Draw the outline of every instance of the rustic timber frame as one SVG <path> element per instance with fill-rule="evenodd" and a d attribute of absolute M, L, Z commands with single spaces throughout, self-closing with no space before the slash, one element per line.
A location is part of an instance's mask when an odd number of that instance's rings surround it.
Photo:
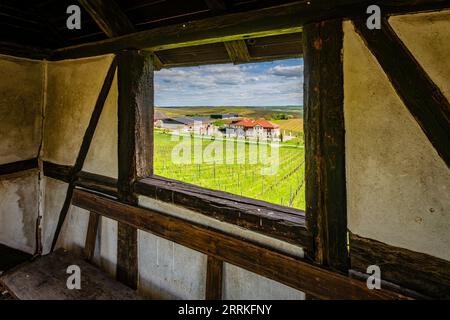
<path fill-rule="evenodd" d="M 73 198 L 73 205 L 120 222 L 134 228 L 138 228 L 208 255 L 205 299 L 222 299 L 222 263 L 227 262 L 305 292 L 308 297 L 318 299 L 406 299 L 403 295 L 385 290 L 369 290 L 365 283 L 313 265 L 305 261 L 228 234 L 191 222 L 163 214 L 153 210 L 127 205 L 107 197 L 82 190 L 75 190 Z M 88 233 L 86 247 L 90 248 L 89 239 L 93 243 L 92 236 Z"/>
<path fill-rule="evenodd" d="M 303 29 L 304 43 L 304 63 L 305 69 L 304 92 L 305 120 L 306 202 L 307 229 L 312 233 L 314 260 L 335 270 L 347 273 L 348 268 L 346 195 L 345 162 L 344 92 L 342 51 L 343 47 L 343 28 L 341 19 L 306 24 Z"/>
<path fill-rule="evenodd" d="M 346 277 L 350 268 L 363 271 L 368 263 L 390 264 L 390 280 L 406 287 L 425 292 L 428 296 L 445 297 L 450 282 L 443 272 L 448 266 L 448 262 L 386 245 L 375 244 L 356 235 L 350 235 L 351 261 L 347 248 L 346 200 L 344 150 L 342 56 L 342 18 L 352 18 L 357 29 L 388 75 L 402 99 L 448 166 L 449 116 L 448 102 L 406 49 L 392 33 L 386 20 L 382 32 L 367 32 L 360 21 L 368 4 L 379 4 L 384 14 L 449 8 L 448 1 L 431 0 L 405 1 L 337 1 L 332 4 L 328 1 L 300 2 L 251 12 L 227 14 L 190 23 L 136 32 L 116 9 L 119 23 L 109 15 L 101 0 L 80 1 L 110 39 L 56 50 L 32 49 L 0 43 L 0 52 L 41 59 L 57 60 L 115 53 L 116 57 L 105 80 L 75 165 L 70 167 L 44 162 L 44 175 L 70 183 L 53 243 L 54 248 L 70 203 L 91 211 L 85 250 L 87 258 L 92 259 L 99 215 L 119 220 L 118 259 L 118 279 L 135 289 L 137 280 L 137 229 L 148 231 L 208 255 L 206 299 L 221 299 L 223 261 L 234 264 L 303 291 L 311 298 L 402 298 L 394 293 L 383 291 L 369 291 L 363 283 Z M 151 92 L 138 91 L 139 83 L 152 81 L 153 70 L 166 67 L 158 58 L 158 51 L 224 42 L 230 59 L 234 64 L 251 61 L 245 39 L 300 32 L 304 35 L 305 83 L 307 204 L 306 217 L 290 209 L 181 183 L 152 175 L 152 129 L 153 101 L 148 99 Z M 99 116 L 117 68 L 118 70 L 119 102 L 119 179 L 115 179 L 81 171 Z M 136 200 L 138 194 L 179 205 L 230 223 L 301 246 L 305 249 L 306 258 L 301 260 L 181 219 L 176 219 L 151 210 L 139 208 Z M 8 174 L 37 167 L 37 160 L 0 166 L 0 174 Z M 420 94 L 414 95 L 400 74 L 412 68 L 415 79 L 422 84 Z M 420 270 L 422 261 L 428 261 L 425 267 L 429 274 L 412 282 L 406 278 Z M 420 97 L 433 97 L 426 102 L 432 107 L 425 111 L 420 109 Z M 185 231 L 201 235 L 200 240 L 180 238 Z M 218 1 L 208 1 L 218 12 L 227 9 Z M 394 57 L 399 55 L 403 58 L 400 65 Z M 235 248 L 244 248 L 243 252 L 236 252 Z M 395 268 L 405 271 L 404 277 Z M 401 265 L 408 259 L 407 268 Z M 398 254 L 403 260 L 392 258 Z"/>

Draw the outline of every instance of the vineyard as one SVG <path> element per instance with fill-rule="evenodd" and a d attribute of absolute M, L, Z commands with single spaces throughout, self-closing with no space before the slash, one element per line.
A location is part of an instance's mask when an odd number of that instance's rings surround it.
<path fill-rule="evenodd" d="M 208 137 L 204 138 L 196 137 L 174 137 L 166 132 L 154 131 L 154 173 L 158 175 L 212 189 L 220 190 L 231 193 L 299 209 L 305 210 L 304 152 L 303 145 L 288 145 L 272 146 L 265 143 L 225 141 Z M 174 156 L 174 151 L 179 150 L 181 145 L 184 150 L 191 151 L 185 161 L 178 161 Z M 212 157 L 205 157 L 213 147 L 214 143 L 216 154 Z M 220 149 L 219 155 L 216 153 Z"/>

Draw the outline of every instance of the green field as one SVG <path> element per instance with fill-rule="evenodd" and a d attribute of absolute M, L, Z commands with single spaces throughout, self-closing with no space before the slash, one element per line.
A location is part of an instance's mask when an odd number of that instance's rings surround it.
<path fill-rule="evenodd" d="M 156 130 L 154 134 L 154 170 L 156 175 L 178 180 L 204 187 L 214 189 L 295 208 L 305 210 L 304 155 L 304 146 L 293 143 L 271 146 L 265 143 L 225 141 L 218 139 L 195 137 L 188 136 L 175 138 L 169 134 Z M 180 158 L 184 161 L 174 160 Z M 178 142 L 173 140 L 178 138 Z"/>

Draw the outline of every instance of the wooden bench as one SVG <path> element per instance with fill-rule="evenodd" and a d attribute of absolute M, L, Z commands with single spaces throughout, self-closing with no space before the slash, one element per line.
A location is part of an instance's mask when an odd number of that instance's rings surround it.
<path fill-rule="evenodd" d="M 132 300 L 141 299 L 134 291 L 119 282 L 112 279 L 100 270 L 84 260 L 69 253 L 62 248 L 48 255 L 40 257 L 32 262 L 27 262 L 8 272 L 0 277 L 0 284 L 4 286 L 15 298 L 22 300 Z M 72 275 L 67 273 L 67 268 L 72 265 L 77 265 L 81 271 L 81 289 L 68 289 L 67 284 L 68 277 Z"/>

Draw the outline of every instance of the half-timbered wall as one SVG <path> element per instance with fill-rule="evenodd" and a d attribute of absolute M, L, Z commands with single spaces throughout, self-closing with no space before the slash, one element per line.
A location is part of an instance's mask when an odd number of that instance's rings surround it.
<path fill-rule="evenodd" d="M 44 64 L 35 61 L 4 56 L 0 56 L 0 165 L 19 163 L 33 159 L 37 159 L 40 150 L 44 81 Z M 30 170 L 0 176 L 0 243 L 33 254 L 36 248 L 36 224 L 38 216 L 38 178 L 37 161 L 28 161 L 32 164 L 24 166 Z M 15 171 L 15 166 L 11 166 L 11 172 Z"/>
<path fill-rule="evenodd" d="M 43 160 L 61 165 L 74 165 L 99 92 L 113 58 L 112 56 L 99 57 L 48 63 L 48 82 L 46 112 L 44 127 L 44 147 Z M 138 264 L 139 274 L 138 287 L 141 293 L 149 297 L 168 299 L 201 299 L 205 298 L 206 255 L 197 252 L 143 231 L 138 231 Z M 113 83 L 96 129 L 82 171 L 117 178 L 117 113 L 117 79 Z M 304 299 L 303 293 L 276 282 L 225 263 L 223 297 L 236 299 L 253 298 L 270 299 Z M 140 205 L 229 232 L 301 257 L 304 253 L 300 247 L 231 225 L 183 208 L 145 197 L 140 197 L 139 201 Z M 44 177 L 43 244 L 44 253 L 49 253 L 58 218 L 64 203 L 69 183 Z M 117 237 L 118 225 L 115 221 L 102 217 L 93 261 L 113 276 L 116 272 L 117 254 Z M 85 241 L 89 218 L 89 212 L 71 205 L 57 245 L 81 253 Z"/>
<path fill-rule="evenodd" d="M 352 239 L 367 238 L 392 246 L 450 261 L 450 170 L 396 92 L 388 77 L 350 21 L 344 22 L 344 105 L 346 136 L 346 153 L 348 226 Z M 389 17 L 388 22 L 431 79 L 450 100 L 450 10 L 439 12 L 415 14 Z M 393 250 L 390 256 L 385 252 L 385 259 L 401 270 L 406 265 Z M 423 256 L 416 263 L 416 276 L 423 272 L 433 275 L 433 270 L 419 268 L 434 260 Z M 359 271 L 365 271 L 358 252 L 352 252 L 352 240 L 350 246 L 351 262 L 357 262 Z M 380 263 L 380 257 L 373 257 L 372 264 Z M 448 284 L 448 276 L 445 281 L 442 275 L 437 277 Z M 391 276 L 389 280 L 395 282 L 399 278 Z M 372 247 L 366 253 L 375 254 Z"/>
<path fill-rule="evenodd" d="M 44 127 L 44 141 L 43 160 L 57 164 L 74 166 L 99 93 L 112 60 L 112 56 L 106 56 L 72 61 L 48 62 L 48 70 L 47 99 Z M 83 167 L 84 170 L 117 178 L 117 86 L 113 85 L 107 99 L 95 133 Z M 45 176 L 43 183 L 45 185 L 43 217 L 42 222 L 43 235 L 42 240 L 44 254 L 50 251 L 57 222 L 65 200 L 69 184 Z M 60 244 L 76 251 L 84 245 L 89 215 L 82 210 L 71 206 L 64 227 L 65 231 L 61 237 Z M 100 229 L 103 236 L 101 264 L 113 274 L 114 267 L 110 252 L 114 251 L 115 241 L 107 242 L 109 235 L 114 229 L 114 223 L 105 220 Z"/>
<path fill-rule="evenodd" d="M 449 260 L 450 226 L 450 171 L 396 93 L 377 61 L 355 31 L 350 22 L 345 22 L 344 27 L 345 109 L 347 157 L 348 217 L 349 230 L 354 234 Z M 448 58 L 450 51 L 450 11 L 392 17 L 388 21 L 400 37 L 435 82 L 450 100 L 450 64 Z"/>

